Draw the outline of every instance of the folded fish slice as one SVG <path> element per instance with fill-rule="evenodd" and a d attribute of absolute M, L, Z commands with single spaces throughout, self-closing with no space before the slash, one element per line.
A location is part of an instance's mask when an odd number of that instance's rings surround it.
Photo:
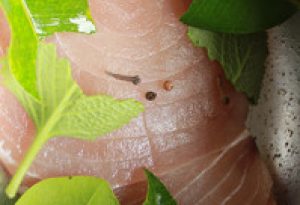
<path fill-rule="evenodd" d="M 144 103 L 147 110 L 127 126 L 93 142 L 88 142 L 74 139 L 60 138 L 50 140 L 36 159 L 27 175 L 26 183 L 30 184 L 51 176 L 76 175 L 95 175 L 106 179 L 112 184 L 123 205 L 140 204 L 145 196 L 146 185 L 142 167 L 148 167 L 162 179 L 181 204 L 243 204 L 247 199 L 249 204 L 255 203 L 263 205 L 272 200 L 271 189 L 271 180 L 259 157 L 251 139 L 245 131 L 244 123 L 247 113 L 247 100 L 242 94 L 235 92 L 226 80 L 218 63 L 209 61 L 204 50 L 193 47 L 186 36 L 186 28 L 177 20 L 188 6 L 188 1 L 162 0 L 132 0 L 128 1 L 116 0 L 90 0 L 91 8 L 98 30 L 95 35 L 87 36 L 75 34 L 60 34 L 49 40 L 57 45 L 59 54 L 71 60 L 74 77 L 86 94 L 104 93 L 119 98 L 134 98 Z M 11 174 L 15 171 L 33 137 L 34 128 L 30 120 L 18 103 L 5 89 L 1 87 L 2 93 L 0 100 L 1 109 L 0 122 L 0 138 L 3 142 L 2 150 L 8 150 L 15 163 L 10 163 L 6 155 L 0 155 L 1 160 Z M 130 76 L 139 75 L 141 82 L 138 86 L 115 79 L 105 73 L 106 71 Z M 145 94 L 148 90 L 157 93 L 156 99 L 150 102 L 145 99 Z M 174 86 L 171 91 L 164 90 L 163 85 L 166 80 L 170 80 Z M 19 120 L 7 122 L 10 116 L 16 116 Z M 212 162 L 217 159 L 215 165 L 210 168 Z M 202 177 L 198 177 L 206 170 Z M 224 150 L 228 150 L 224 156 Z"/>

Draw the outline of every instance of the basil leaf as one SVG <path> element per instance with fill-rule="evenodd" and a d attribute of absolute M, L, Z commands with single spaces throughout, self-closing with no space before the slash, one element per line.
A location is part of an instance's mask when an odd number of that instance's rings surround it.
<path fill-rule="evenodd" d="M 145 173 L 147 177 L 148 181 L 148 190 L 146 199 L 143 205 L 174 205 L 178 204 L 176 202 L 167 189 L 161 181 L 152 173 L 149 170 L 145 169 Z"/>
<path fill-rule="evenodd" d="M 193 0 L 187 12 L 183 15 L 181 19 L 185 24 L 202 29 L 218 32 L 229 33 L 251 33 L 263 31 L 281 23 L 284 21 L 297 11 L 297 9 L 293 4 L 286 0 L 211 0 Z"/>
<path fill-rule="evenodd" d="M 37 88 L 40 98 L 38 102 L 25 91 L 22 88 L 14 79 L 9 71 L 7 64 L 3 63 L 2 73 L 5 85 L 15 94 L 35 123 L 37 129 L 37 133 L 32 144 L 25 157 L 11 181 L 7 189 L 7 195 L 13 198 L 25 174 L 37 154 L 44 144 L 51 138 L 62 135 L 67 137 L 71 136 L 77 138 L 91 140 L 96 139 L 99 135 L 103 135 L 121 127 L 127 123 L 133 118 L 138 116 L 144 109 L 142 104 L 132 99 L 124 100 L 116 100 L 108 96 L 86 96 L 72 78 L 70 66 L 68 61 L 57 57 L 55 45 L 40 43 L 37 61 Z"/>
<path fill-rule="evenodd" d="M 52 178 L 44 180 L 38 183 L 32 187 L 17 201 L 16 205 L 118 205 L 119 203 L 112 191 L 109 185 L 106 181 L 93 177 L 87 177 L 79 176 L 77 177 L 72 177 Z"/>
<path fill-rule="evenodd" d="M 262 80 L 265 68 L 264 65 L 268 52 L 267 45 L 267 37 L 265 32 L 253 34 L 238 35 L 212 32 L 190 27 L 188 34 L 193 43 L 197 46 L 207 48 L 209 58 L 212 60 L 217 60 L 222 66 L 227 78 L 235 87 L 239 91 L 244 92 L 252 103 L 256 103 L 258 99 Z"/>
<path fill-rule="evenodd" d="M 71 32 L 78 32 L 91 33 L 95 31 L 95 27 L 92 22 L 88 5 L 87 0 L 66 0 L 62 1 L 54 0 L 45 0 L 41 1 L 35 0 L 0 0 L 0 4 L 4 11 L 9 23 L 11 31 L 11 43 L 9 49 L 9 65 L 13 75 L 23 87 L 27 91 L 34 97 L 39 98 L 36 86 L 36 77 L 35 73 L 36 65 L 36 60 L 38 45 L 38 39 L 42 36 L 47 36 L 56 32 L 66 31 Z"/>

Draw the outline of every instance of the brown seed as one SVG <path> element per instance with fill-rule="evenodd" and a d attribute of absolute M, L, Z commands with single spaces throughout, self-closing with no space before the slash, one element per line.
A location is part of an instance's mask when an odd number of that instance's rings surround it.
<path fill-rule="evenodd" d="M 174 87 L 173 83 L 171 82 L 173 81 L 168 80 L 164 82 L 163 86 L 166 91 L 171 91 Z"/>
<path fill-rule="evenodd" d="M 152 101 L 155 100 L 156 96 L 157 98 L 157 94 L 154 92 L 150 91 L 146 93 L 146 98 L 148 101 Z"/>

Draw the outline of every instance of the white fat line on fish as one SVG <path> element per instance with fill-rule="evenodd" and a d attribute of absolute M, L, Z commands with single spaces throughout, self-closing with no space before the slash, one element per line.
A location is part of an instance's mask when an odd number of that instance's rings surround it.
<path fill-rule="evenodd" d="M 244 205 L 249 205 L 250 204 L 251 205 L 255 198 L 259 192 L 258 191 L 260 187 L 261 183 L 261 180 L 259 180 L 259 177 L 257 177 L 255 191 L 252 197 L 248 200 L 247 199 L 247 203 Z"/>
<path fill-rule="evenodd" d="M 118 80 L 131 82 L 132 83 L 135 85 L 139 85 L 137 84 L 141 83 L 141 80 L 139 76 L 138 75 L 130 76 L 114 73 L 113 73 L 109 71 L 105 71 L 106 74 Z"/>
<path fill-rule="evenodd" d="M 214 160 L 212 162 L 207 168 L 201 171 L 199 175 L 192 180 L 182 189 L 177 193 L 176 192 L 175 198 L 179 198 L 177 197 L 182 194 L 189 189 L 187 188 L 194 183 L 199 179 L 206 173 L 216 165 L 224 156 L 228 151 L 237 145 L 244 140 L 249 136 L 249 134 L 248 130 L 244 130 L 239 136 L 239 137 L 232 142 L 227 146 L 224 149 L 218 157 Z"/>
<path fill-rule="evenodd" d="M 221 149 L 216 149 L 218 150 L 214 150 L 204 155 L 200 156 L 197 157 L 192 160 L 189 161 L 189 162 L 181 164 L 182 165 L 178 166 L 170 171 L 166 171 L 161 173 L 160 176 L 163 176 L 169 174 L 171 172 L 175 172 L 181 169 L 182 168 L 183 168 L 190 165 L 190 164 L 194 164 L 196 162 L 200 160 L 204 160 L 206 158 L 210 157 L 212 155 L 217 153 L 221 151 Z"/>
<path fill-rule="evenodd" d="M 243 175 L 241 181 L 241 183 L 226 197 L 221 204 L 222 205 L 226 205 L 227 202 L 234 197 L 243 186 L 245 182 L 246 177 L 249 169 L 250 169 L 250 165 L 249 164 L 245 170 L 244 168 Z"/>
<path fill-rule="evenodd" d="M 214 187 L 198 200 L 196 204 L 201 204 L 205 199 L 211 195 L 222 185 L 234 170 L 239 162 L 244 158 L 244 156 L 250 152 L 248 151 L 245 152 L 237 158 L 237 159 L 231 166 L 229 172 L 228 170 L 225 176 L 223 176 L 223 178 L 214 186 L 216 187 Z"/>
<path fill-rule="evenodd" d="M 153 155 L 154 157 L 153 150 L 153 146 L 150 144 L 152 143 L 151 140 L 151 135 L 152 137 L 150 130 L 146 121 L 146 115 L 144 111 L 141 115 L 142 115 L 142 123 L 144 127 L 144 131 L 147 137 L 147 138 L 149 145 L 150 163 L 152 167 L 154 164 L 154 160 L 153 157 L 154 159 Z"/>

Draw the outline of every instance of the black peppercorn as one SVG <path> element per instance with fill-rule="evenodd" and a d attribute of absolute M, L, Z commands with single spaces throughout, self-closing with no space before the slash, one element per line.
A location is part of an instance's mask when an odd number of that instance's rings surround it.
<path fill-rule="evenodd" d="M 157 98 L 157 94 L 154 92 L 151 91 L 147 92 L 145 96 L 147 97 L 145 98 L 149 101 L 151 101 L 155 100 L 156 96 Z"/>

